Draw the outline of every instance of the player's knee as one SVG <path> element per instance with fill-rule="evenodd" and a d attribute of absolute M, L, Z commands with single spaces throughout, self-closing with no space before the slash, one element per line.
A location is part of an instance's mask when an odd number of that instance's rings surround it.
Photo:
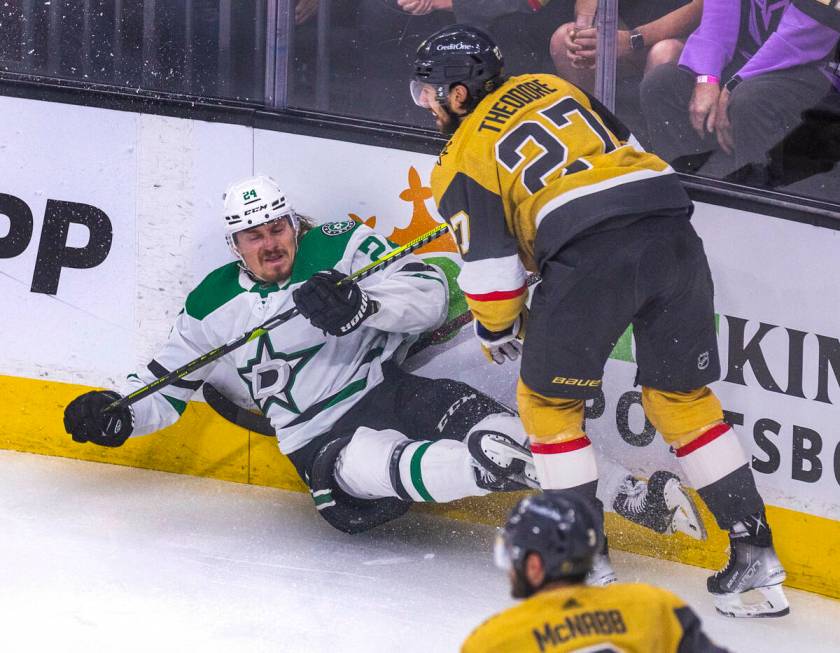
<path fill-rule="evenodd" d="M 555 397 L 549 397 L 538 393 L 531 389 L 520 378 L 517 388 L 517 400 L 520 414 L 525 430 L 532 440 L 540 442 L 559 442 L 571 440 L 583 437 L 584 401 L 580 399 L 574 399 Z"/>
<path fill-rule="evenodd" d="M 359 433 L 352 437 L 336 438 L 319 450 L 313 463 L 309 479 L 310 490 L 319 514 L 334 527 L 346 533 L 353 534 L 365 531 L 401 516 L 409 509 L 410 504 L 392 497 L 390 491 L 379 495 L 384 498 L 361 498 L 353 495 L 365 493 L 360 488 L 365 488 L 369 495 L 375 495 L 365 483 L 375 483 L 377 474 L 370 475 L 360 456 L 366 455 L 375 448 L 379 451 L 391 452 L 389 444 L 394 438 L 363 437 L 354 447 L 350 446 Z M 377 467 L 383 467 L 387 477 L 389 460 L 379 459 L 370 462 Z M 340 480 L 340 472 L 342 468 L 347 472 L 350 483 Z M 377 440 L 381 448 L 374 446 Z"/>
<path fill-rule="evenodd" d="M 683 446 L 702 434 L 709 427 L 724 420 L 721 403 L 707 385 L 687 392 L 673 392 L 644 387 L 642 391 L 642 404 L 647 418 L 669 444 Z"/>
<path fill-rule="evenodd" d="M 684 42 L 678 39 L 665 39 L 652 45 L 648 51 L 646 62 L 646 70 L 652 70 L 657 67 L 669 63 L 676 62 L 679 58 L 684 46 Z"/>
<path fill-rule="evenodd" d="M 410 441 L 401 433 L 391 429 L 379 431 L 361 426 L 354 434 L 337 459 L 335 469 L 337 480 L 342 489 L 353 497 L 367 499 L 393 496 L 390 471 L 390 462 L 394 451 L 401 443 Z"/>

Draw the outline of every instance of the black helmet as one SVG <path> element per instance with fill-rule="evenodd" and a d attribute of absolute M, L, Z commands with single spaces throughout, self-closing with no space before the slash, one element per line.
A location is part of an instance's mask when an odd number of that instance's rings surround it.
<path fill-rule="evenodd" d="M 419 104 L 419 87 L 426 83 L 436 88 L 436 100 L 444 106 L 451 86 L 456 83 L 462 84 L 468 89 L 473 107 L 485 96 L 503 84 L 503 59 L 499 48 L 488 34 L 477 28 L 459 23 L 444 28 L 427 38 L 418 48 L 415 60 L 412 91 L 415 101 Z"/>
<path fill-rule="evenodd" d="M 514 507 L 503 530 L 499 534 L 496 544 L 496 564 L 503 568 L 513 568 L 518 576 L 522 575 L 525 559 L 530 552 L 535 552 L 541 557 L 546 577 L 544 582 L 584 576 L 591 569 L 594 556 L 600 551 L 603 544 L 603 533 L 594 507 L 581 498 L 567 493 L 560 494 L 549 491 L 522 500 Z"/>

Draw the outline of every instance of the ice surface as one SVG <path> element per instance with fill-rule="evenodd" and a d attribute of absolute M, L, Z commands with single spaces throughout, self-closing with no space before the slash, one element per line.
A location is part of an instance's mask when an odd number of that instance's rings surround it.
<path fill-rule="evenodd" d="M 413 514 L 370 533 L 351 537 L 335 531 L 318 517 L 308 496 L 271 489 L 115 466 L 0 451 L 0 638 L 6 651 L 184 651 L 361 652 L 398 651 L 402 653 L 455 651 L 468 632 L 486 617 L 510 604 L 504 578 L 491 564 L 492 529 Z M 780 620 L 736 621 L 715 615 L 705 594 L 704 570 L 615 551 L 614 564 L 623 580 L 654 582 L 679 593 L 698 610 L 710 635 L 735 651 L 840 651 L 840 602 L 789 589 L 793 615 Z"/>

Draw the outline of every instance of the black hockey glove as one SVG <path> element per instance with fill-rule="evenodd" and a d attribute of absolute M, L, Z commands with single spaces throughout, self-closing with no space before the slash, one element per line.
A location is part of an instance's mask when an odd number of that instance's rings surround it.
<path fill-rule="evenodd" d="M 338 282 L 345 276 L 335 270 L 316 273 L 293 293 L 293 298 L 300 313 L 309 320 L 312 325 L 334 336 L 343 336 L 353 331 L 378 310 L 380 304 L 372 299 L 353 281 L 347 281 L 338 286 Z"/>
<path fill-rule="evenodd" d="M 133 414 L 129 407 L 118 408 L 103 414 L 103 408 L 122 397 L 118 393 L 111 391 L 92 391 L 77 397 L 64 410 L 64 428 L 77 443 L 91 442 L 101 446 L 118 447 L 125 443 L 133 429 Z"/>

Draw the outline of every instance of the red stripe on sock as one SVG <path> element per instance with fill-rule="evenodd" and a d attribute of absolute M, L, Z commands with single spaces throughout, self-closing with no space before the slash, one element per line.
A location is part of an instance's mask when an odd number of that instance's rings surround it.
<path fill-rule="evenodd" d="M 696 439 L 680 448 L 676 452 L 676 457 L 683 457 L 693 452 L 716 439 L 731 429 L 729 425 L 725 423 L 721 423 L 710 428 Z"/>
<path fill-rule="evenodd" d="M 527 285 L 523 285 L 522 287 L 515 290 L 503 291 L 496 291 L 482 294 L 468 293 L 463 293 L 470 299 L 477 301 L 495 301 L 511 299 L 521 295 L 527 291 Z"/>
<path fill-rule="evenodd" d="M 531 448 L 532 454 L 542 454 L 540 455 L 566 453 L 584 448 L 591 445 L 591 441 L 586 436 L 569 441 L 557 443 L 532 443 Z"/>

